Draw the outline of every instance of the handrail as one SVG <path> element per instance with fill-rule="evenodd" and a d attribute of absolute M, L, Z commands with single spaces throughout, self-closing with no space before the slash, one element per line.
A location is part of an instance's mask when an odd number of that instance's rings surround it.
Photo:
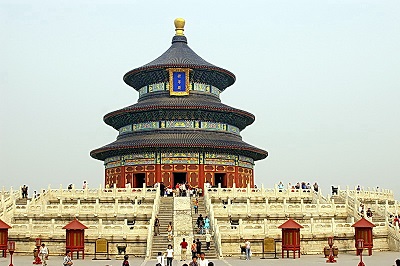
<path fill-rule="evenodd" d="M 222 244 L 221 237 L 217 220 L 214 215 L 214 211 L 211 203 L 211 199 L 209 199 L 208 191 L 206 189 L 204 192 L 204 202 L 207 212 L 210 217 L 210 226 L 215 235 L 213 235 L 215 247 L 218 254 L 219 258 L 223 258 L 222 248 Z"/>
<path fill-rule="evenodd" d="M 147 239 L 146 258 L 150 259 L 151 257 L 152 248 L 154 232 L 154 224 L 155 218 L 159 211 L 160 201 L 160 188 L 158 185 L 156 192 L 156 196 L 154 200 L 153 210 L 151 216 L 151 218 L 149 222 L 150 223 L 149 225 Z"/>

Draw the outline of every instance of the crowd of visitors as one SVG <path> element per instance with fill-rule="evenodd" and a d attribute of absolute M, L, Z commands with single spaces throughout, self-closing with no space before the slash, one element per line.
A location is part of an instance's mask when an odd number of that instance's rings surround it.
<path fill-rule="evenodd" d="M 171 185 L 167 186 L 166 186 L 163 182 L 154 184 L 154 188 L 160 187 L 160 196 L 169 197 L 169 196 L 180 197 L 187 197 L 185 196 L 192 197 L 198 197 L 202 195 L 203 191 L 201 188 L 192 186 L 187 182 L 185 183 L 178 183 L 174 186 Z"/>
<path fill-rule="evenodd" d="M 277 189 L 281 192 L 285 189 L 288 189 L 292 191 L 293 192 L 300 189 L 305 190 L 312 190 L 316 192 L 320 191 L 319 190 L 319 186 L 316 181 L 312 186 L 308 181 L 308 183 L 304 182 L 298 182 L 294 185 L 293 185 L 290 183 L 285 187 L 281 180 L 277 185 Z"/>

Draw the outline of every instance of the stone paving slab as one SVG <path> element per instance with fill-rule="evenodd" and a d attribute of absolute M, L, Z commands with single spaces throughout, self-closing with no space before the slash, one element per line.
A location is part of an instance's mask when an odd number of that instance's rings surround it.
<path fill-rule="evenodd" d="M 279 265 L 283 266 L 288 265 L 302 265 L 306 266 L 311 265 L 329 265 L 321 255 L 304 255 L 299 259 L 286 258 L 272 259 L 261 259 L 258 257 L 254 257 L 249 261 L 241 260 L 238 258 L 228 258 L 221 260 L 212 260 L 215 266 L 251 266 L 274 265 Z M 393 266 L 396 259 L 400 258 L 400 252 L 374 252 L 373 256 L 363 256 L 363 260 L 366 266 Z M 122 265 L 122 260 L 113 258 L 110 260 L 93 260 L 90 258 L 85 258 L 85 260 L 74 260 L 74 266 L 84 266 L 88 265 L 99 266 L 118 266 Z M 357 266 L 359 262 L 359 257 L 352 254 L 340 254 L 336 261 L 338 262 L 332 265 Z M 33 256 L 13 256 L 13 262 L 14 266 L 32 266 Z M 138 258 L 130 258 L 130 265 L 139 266 L 155 266 L 156 262 L 155 260 L 145 260 Z M 59 256 L 52 256 L 48 262 L 48 266 L 62 266 L 63 257 Z M 7 258 L 0 258 L 0 266 L 9 266 L 10 262 L 9 254 Z M 185 262 L 174 260 L 173 262 L 173 266 L 181 266 Z"/>

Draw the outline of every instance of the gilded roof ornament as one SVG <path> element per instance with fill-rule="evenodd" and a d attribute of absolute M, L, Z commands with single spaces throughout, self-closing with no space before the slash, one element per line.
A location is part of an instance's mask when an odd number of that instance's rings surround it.
<path fill-rule="evenodd" d="M 174 21 L 175 28 L 176 34 L 174 35 L 179 36 L 184 36 L 184 35 L 183 31 L 184 33 L 185 20 L 182 18 L 176 18 Z"/>

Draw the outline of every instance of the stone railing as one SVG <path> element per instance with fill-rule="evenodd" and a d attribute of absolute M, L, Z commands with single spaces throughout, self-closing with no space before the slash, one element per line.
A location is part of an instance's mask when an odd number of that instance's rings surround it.
<path fill-rule="evenodd" d="M 160 201 L 160 189 L 158 186 L 156 190 L 156 195 L 154 201 L 151 217 L 147 234 L 147 239 L 146 258 L 149 259 L 151 258 L 151 253 L 153 241 L 154 231 L 154 224 L 155 218 L 159 211 Z"/>
<path fill-rule="evenodd" d="M 364 200 L 394 200 L 394 194 L 392 190 L 384 189 L 373 189 L 369 188 L 365 189 L 363 188 L 359 190 L 356 189 L 352 190 L 347 187 L 346 190 L 340 190 L 340 194 L 346 194 L 351 197 L 356 198 L 360 198 Z"/>
<path fill-rule="evenodd" d="M 261 188 L 250 188 L 250 185 L 246 188 L 235 188 L 237 187 L 229 188 L 221 188 L 220 186 L 217 188 L 210 188 L 206 189 L 209 195 L 209 198 L 260 198 L 258 197 L 265 198 L 308 198 L 312 199 L 317 194 L 321 194 L 321 191 L 315 192 L 311 189 L 278 189 L 277 187 L 273 188 L 265 188 L 264 188 L 263 184 Z"/>
<path fill-rule="evenodd" d="M 12 187 L 11 187 L 9 191 L 5 191 L 4 186 L 0 193 L 0 219 L 7 223 L 11 222 L 12 214 L 15 204 L 16 199 L 20 197 L 20 192 L 18 191 L 14 191 Z"/>
<path fill-rule="evenodd" d="M 270 203 L 268 199 L 261 203 L 251 203 L 248 198 L 247 203 L 233 203 L 229 198 L 226 204 L 213 204 L 213 211 L 215 216 L 220 217 L 227 217 L 236 215 L 257 216 L 276 214 L 288 215 L 293 214 L 316 215 L 329 216 L 347 216 L 347 212 L 348 212 L 346 204 L 324 203 L 320 203 L 318 199 L 316 203 L 304 203 L 301 198 L 300 203 L 291 203 L 289 200 L 283 199 L 283 203 Z"/>
<path fill-rule="evenodd" d="M 388 238 L 389 246 L 391 251 L 400 251 L 400 230 L 399 225 L 388 224 Z"/>
<path fill-rule="evenodd" d="M 17 215 L 38 215 L 55 216 L 72 215 L 76 216 L 92 214 L 96 216 L 122 215 L 127 214 L 135 215 L 152 213 L 154 207 L 153 201 L 157 194 L 157 188 L 140 188 L 126 189 L 122 188 L 102 189 L 53 189 L 49 188 L 37 197 L 27 201 L 26 205 L 18 205 L 14 203 L 10 205 L 12 209 L 12 216 Z"/>
<path fill-rule="evenodd" d="M 70 189 L 66 189 L 61 186 L 57 189 L 53 189 L 49 186 L 45 193 L 47 192 L 49 197 L 60 199 L 71 198 L 79 198 L 83 199 L 94 198 L 92 199 L 100 198 L 104 199 L 106 198 L 110 198 L 125 197 L 130 198 L 134 197 L 143 198 L 154 198 L 157 188 L 147 188 L 145 185 L 141 188 L 115 188 L 117 187 L 109 188 L 102 188 L 100 185 L 99 188 L 76 189 L 74 188 Z"/>
<path fill-rule="evenodd" d="M 223 257 L 222 246 L 221 236 L 220 229 L 218 224 L 218 220 L 216 219 L 211 201 L 208 190 L 204 190 L 204 201 L 206 209 L 207 214 L 208 213 L 210 220 L 210 226 L 213 233 L 214 231 L 213 239 L 214 237 L 214 242 L 216 251 L 220 259 L 221 258 Z"/>
<path fill-rule="evenodd" d="M 98 219 L 95 221 L 81 221 L 89 228 L 85 230 L 85 238 L 95 239 L 103 237 L 112 238 L 128 239 L 133 240 L 137 237 L 141 237 L 144 239 L 147 235 L 148 230 L 150 226 L 147 222 L 137 222 L 133 225 L 127 226 L 127 219 L 126 219 L 118 224 L 111 224 L 103 223 L 103 219 Z M 56 222 L 56 219 L 51 219 L 51 221 L 47 223 L 33 223 L 31 218 L 27 224 L 13 224 L 9 234 L 12 237 L 32 238 L 39 237 L 48 239 L 57 238 L 65 238 L 65 229 L 62 228 L 66 225 L 66 223 Z M 118 235 L 114 234 L 118 231 Z"/>
<path fill-rule="evenodd" d="M 281 239 L 282 230 L 278 228 L 285 220 L 271 222 L 267 219 L 264 219 L 262 223 L 257 223 L 249 221 L 243 221 L 243 219 L 239 219 L 239 225 L 233 226 L 227 221 L 223 222 L 219 221 L 218 226 L 220 235 L 224 236 L 223 239 L 235 237 L 238 239 L 254 238 L 258 238 L 261 236 L 268 236 L 277 239 Z M 305 228 L 300 229 L 302 237 L 311 238 L 325 238 L 328 236 L 352 237 L 354 234 L 354 228 L 352 227 L 353 221 L 348 223 L 344 222 L 336 222 L 333 217 L 329 222 L 315 222 L 313 218 L 307 221 L 303 220 L 298 222 Z M 387 228 L 385 223 L 375 223 L 376 227 L 373 228 L 374 235 L 387 235 Z"/>

